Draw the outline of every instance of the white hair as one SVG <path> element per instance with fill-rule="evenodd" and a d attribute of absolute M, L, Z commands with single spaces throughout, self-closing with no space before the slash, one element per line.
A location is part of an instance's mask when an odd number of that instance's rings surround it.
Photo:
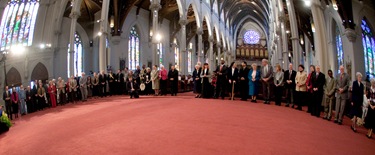
<path fill-rule="evenodd" d="M 268 63 L 268 60 L 266 59 L 262 59 L 262 62 L 264 62 Z"/>
<path fill-rule="evenodd" d="M 359 72 L 357 72 L 356 75 L 356 77 L 360 76 L 362 78 L 363 77 L 361 73 Z"/>

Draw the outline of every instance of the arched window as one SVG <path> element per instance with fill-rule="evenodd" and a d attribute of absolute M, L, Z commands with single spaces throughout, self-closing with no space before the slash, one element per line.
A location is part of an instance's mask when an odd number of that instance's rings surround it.
<path fill-rule="evenodd" d="M 157 46 L 159 57 L 159 64 L 160 62 L 159 66 L 161 66 L 163 63 L 163 48 L 162 43 L 158 43 Z"/>
<path fill-rule="evenodd" d="M 361 25 L 362 31 L 362 39 L 364 52 L 365 62 L 365 66 L 366 74 L 371 78 L 373 78 L 375 74 L 375 70 L 374 66 L 375 64 L 374 60 L 375 44 L 374 37 L 372 31 L 368 25 L 367 22 L 368 21 L 364 18 L 362 21 Z"/>
<path fill-rule="evenodd" d="M 135 27 L 133 26 L 131 29 L 129 37 L 129 46 L 128 53 L 129 69 L 131 70 L 135 70 L 137 65 L 138 67 L 139 65 L 139 63 L 140 39 Z"/>
<path fill-rule="evenodd" d="M 343 57 L 343 49 L 342 40 L 340 34 L 339 28 L 336 24 L 336 44 L 337 60 L 337 65 L 338 67 L 336 68 L 339 68 L 339 66 L 344 65 L 343 60 L 344 60 Z M 339 69 L 337 70 L 338 72 L 336 73 L 339 73 Z"/>
<path fill-rule="evenodd" d="M 81 69 L 83 68 L 82 57 L 83 52 L 82 41 L 80 36 L 76 31 L 75 35 L 74 46 L 74 71 L 73 75 L 79 75 L 81 74 L 83 70 Z M 70 66 L 70 43 L 68 46 L 68 54 L 67 58 L 68 62 L 67 67 L 68 65 L 67 73 L 68 71 L 68 77 L 72 76 L 69 70 Z"/>
<path fill-rule="evenodd" d="M 258 44 L 260 39 L 260 37 L 259 33 L 253 30 L 249 30 L 245 32 L 244 37 L 244 43 L 247 44 Z"/>
<path fill-rule="evenodd" d="M 17 44 L 21 44 L 24 46 L 30 46 L 32 45 L 34 29 L 36 19 L 39 6 L 39 0 L 21 0 L 23 1 L 15 0 L 11 0 L 6 7 L 3 14 L 1 19 L 0 30 L 1 39 L 0 37 L 0 44 L 1 50 L 9 49 L 12 45 Z"/>

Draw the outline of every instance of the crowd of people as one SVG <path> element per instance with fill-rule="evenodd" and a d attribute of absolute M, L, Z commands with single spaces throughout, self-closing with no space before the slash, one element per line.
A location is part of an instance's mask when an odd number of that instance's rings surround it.
<path fill-rule="evenodd" d="M 278 63 L 275 67 L 275 71 L 268 61 L 269 60 L 263 59 L 259 70 L 258 65 L 254 63 L 248 69 L 247 62 L 242 62 L 240 68 L 233 62 L 227 67 L 222 59 L 220 66 L 219 64 L 214 71 L 209 71 L 209 64 L 205 63 L 201 68 L 200 62 L 196 65 L 192 76 L 194 83 L 194 91 L 196 94 L 195 98 L 219 98 L 224 99 L 229 96 L 229 100 L 233 100 L 238 91 L 241 101 L 247 101 L 250 96 L 252 102 L 257 103 L 257 98 L 261 86 L 264 104 L 270 104 L 271 92 L 273 92 L 275 105 L 281 106 L 283 96 L 285 91 L 286 107 L 291 107 L 301 111 L 303 106 L 307 105 L 307 112 L 313 116 L 320 117 L 322 112 L 324 113 L 323 118 L 329 121 L 333 118 L 335 123 L 342 125 L 344 113 L 346 107 L 346 103 L 350 101 L 349 115 L 353 118 L 351 128 L 355 133 L 357 125 L 364 125 L 368 130 L 367 137 L 370 138 L 375 127 L 375 79 L 371 79 L 371 88 L 366 88 L 362 81 L 362 74 L 358 72 L 355 80 L 352 84 L 349 76 L 345 71 L 344 66 L 340 66 L 340 72 L 335 79 L 332 70 L 328 70 L 328 76 L 321 72 L 320 66 L 310 65 L 310 73 L 306 73 L 304 65 L 298 65 L 298 71 L 293 70 L 293 64 L 289 64 L 289 68 L 284 71 Z M 351 91 L 351 96 L 348 95 Z M 335 110 L 333 108 L 335 103 Z M 333 109 L 335 112 L 333 116 Z"/>
<path fill-rule="evenodd" d="M 313 116 L 320 117 L 323 110 L 324 114 L 323 118 L 327 120 L 334 118 L 334 122 L 341 125 L 343 121 L 344 111 L 346 107 L 346 103 L 350 100 L 350 114 L 353 118 L 351 128 L 356 133 L 358 124 L 363 124 L 368 130 L 367 137 L 371 138 L 372 133 L 375 126 L 375 79 L 371 79 L 371 84 L 370 88 L 366 88 L 362 81 L 362 74 L 357 72 L 355 81 L 351 84 L 350 77 L 345 71 L 344 66 L 340 66 L 340 73 L 334 79 L 332 70 L 328 70 L 328 76 L 322 73 L 319 66 L 310 65 L 310 72 L 307 74 L 303 65 L 298 65 L 298 71 L 293 70 L 293 64 L 289 64 L 289 68 L 284 71 L 278 63 L 274 69 L 268 62 L 268 60 L 264 59 L 259 70 L 257 64 L 253 63 L 249 69 L 245 61 L 238 68 L 237 63 L 233 62 L 228 66 L 225 65 L 225 61 L 221 61 L 214 71 L 211 71 L 208 63 L 201 64 L 197 63 L 190 80 L 194 83 L 194 93 L 196 93 L 196 98 L 205 98 L 224 99 L 229 96 L 230 101 L 235 99 L 237 93 L 242 101 L 247 101 L 250 96 L 252 103 L 257 103 L 257 98 L 261 87 L 264 104 L 271 104 L 271 92 L 273 92 L 275 105 L 281 106 L 283 94 L 286 93 L 286 107 L 291 107 L 300 110 L 307 104 L 307 111 Z M 98 73 L 94 72 L 91 77 L 82 72 L 80 76 L 72 76 L 66 81 L 60 77 L 49 81 L 35 80 L 34 85 L 25 88 L 21 85 L 19 89 L 13 88 L 10 91 L 7 85 L 3 94 L 3 99 L 5 102 L 5 110 L 9 119 L 18 118 L 20 113 L 22 115 L 42 110 L 46 108 L 53 108 L 58 105 L 64 105 L 68 103 L 86 102 L 88 98 L 95 98 L 126 94 L 133 98 L 139 98 L 139 95 L 167 95 L 167 87 L 169 87 L 169 92 L 172 96 L 176 96 L 178 92 L 179 71 L 172 65 L 168 72 L 162 65 L 159 70 L 157 65 L 149 68 L 143 65 L 142 69 L 138 65 L 134 71 L 129 71 L 126 67 L 124 71 L 118 70 L 116 74 L 109 70 L 106 74 L 104 70 Z M 335 103 L 335 113 L 332 112 Z M 349 95 L 350 90 L 352 95 Z"/>

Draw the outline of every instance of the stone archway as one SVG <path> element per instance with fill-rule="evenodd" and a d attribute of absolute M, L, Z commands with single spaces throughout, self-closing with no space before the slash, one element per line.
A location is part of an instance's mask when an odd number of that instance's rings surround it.
<path fill-rule="evenodd" d="M 7 73 L 6 78 L 7 76 L 7 85 L 11 87 L 15 86 L 19 86 L 23 83 L 22 82 L 21 76 L 19 72 L 16 68 L 12 67 Z"/>
<path fill-rule="evenodd" d="M 32 72 L 31 77 L 31 79 L 32 81 L 37 80 L 48 80 L 48 71 L 44 64 L 43 64 L 39 62 L 35 67 Z"/>

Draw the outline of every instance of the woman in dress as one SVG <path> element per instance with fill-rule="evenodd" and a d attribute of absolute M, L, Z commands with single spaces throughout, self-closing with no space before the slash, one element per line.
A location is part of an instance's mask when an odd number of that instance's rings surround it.
<path fill-rule="evenodd" d="M 152 67 L 154 68 L 153 69 L 151 73 L 152 86 L 152 90 L 153 89 L 155 94 L 153 95 L 158 96 L 159 94 L 159 86 L 160 88 L 159 84 L 160 86 L 159 77 L 159 71 L 157 69 L 157 65 L 156 65 Z"/>
<path fill-rule="evenodd" d="M 304 70 L 304 66 L 303 65 L 299 65 L 298 69 L 300 70 L 298 71 L 295 79 L 296 83 L 296 98 L 297 110 L 302 110 L 302 106 L 303 100 L 305 96 L 307 89 L 306 84 L 307 78 L 307 74 Z M 292 108 L 294 108 L 293 106 Z"/>
<path fill-rule="evenodd" d="M 146 87 L 145 91 L 145 95 L 149 95 L 153 93 L 152 91 L 153 91 L 152 87 L 151 74 L 151 70 L 148 66 L 146 69 L 145 78 L 145 83 Z"/>
<path fill-rule="evenodd" d="M 249 82 L 249 94 L 251 97 L 251 102 L 255 103 L 257 102 L 256 100 L 258 93 L 258 89 L 259 81 L 261 76 L 259 75 L 261 74 L 260 71 L 257 70 L 257 65 L 258 64 L 254 63 L 251 65 L 252 67 L 249 72 L 248 74 Z"/>
<path fill-rule="evenodd" d="M 314 65 L 310 65 L 310 72 L 307 77 L 306 84 L 307 82 L 307 92 L 309 93 L 305 94 L 308 96 L 306 96 L 308 99 L 308 103 L 307 101 L 308 107 L 308 111 L 306 112 L 311 113 L 313 102 L 313 93 L 312 82 L 311 78 L 314 73 L 315 75 L 315 67 Z M 311 115 L 313 115 L 312 113 Z"/>
<path fill-rule="evenodd" d="M 201 70 L 200 65 L 195 65 L 195 69 L 193 73 L 192 78 L 194 82 L 194 93 L 198 94 L 194 97 L 197 98 L 201 97 L 201 87 L 202 89 L 201 81 L 202 83 L 201 78 L 201 72 L 202 68 Z"/>
<path fill-rule="evenodd" d="M 365 122 L 364 126 L 368 129 L 368 133 L 365 135 L 369 138 L 373 137 L 372 136 L 373 129 L 375 129 L 375 80 L 373 77 L 371 80 L 371 86 L 368 91 L 367 97 L 368 99 L 368 109 L 367 114 L 364 121 Z"/>
<path fill-rule="evenodd" d="M 93 95 L 93 88 L 91 76 L 87 76 L 87 82 L 86 80 L 87 90 L 87 97 L 92 97 Z"/>
<path fill-rule="evenodd" d="M 356 125 L 357 117 L 361 117 L 362 115 L 362 111 L 361 107 L 363 103 L 364 90 L 364 86 L 362 83 L 362 74 L 359 72 L 356 73 L 357 80 L 353 82 L 352 87 L 352 98 L 350 114 L 353 116 L 351 128 L 355 133 L 356 131 Z"/>
<path fill-rule="evenodd" d="M 279 106 L 281 106 L 281 100 L 283 93 L 282 95 L 283 90 L 284 80 L 284 73 L 281 69 L 281 67 L 278 63 L 276 66 L 276 71 L 274 75 L 275 94 L 275 104 Z"/>
<path fill-rule="evenodd" d="M 55 108 L 56 106 L 56 86 L 52 84 L 54 83 L 51 81 L 49 81 L 48 92 L 50 96 L 51 104 L 52 108 Z"/>
<path fill-rule="evenodd" d="M 210 93 L 212 85 L 211 86 L 210 80 L 211 76 L 211 72 L 210 72 L 208 63 L 204 63 L 204 67 L 203 65 L 201 76 L 202 80 L 201 79 L 202 87 L 202 98 L 210 98 Z"/>
<path fill-rule="evenodd" d="M 12 106 L 12 111 L 15 116 L 15 118 L 18 118 L 18 114 L 19 104 L 18 105 L 19 101 L 19 97 L 17 92 L 16 91 L 15 87 L 13 87 L 11 96 Z"/>

